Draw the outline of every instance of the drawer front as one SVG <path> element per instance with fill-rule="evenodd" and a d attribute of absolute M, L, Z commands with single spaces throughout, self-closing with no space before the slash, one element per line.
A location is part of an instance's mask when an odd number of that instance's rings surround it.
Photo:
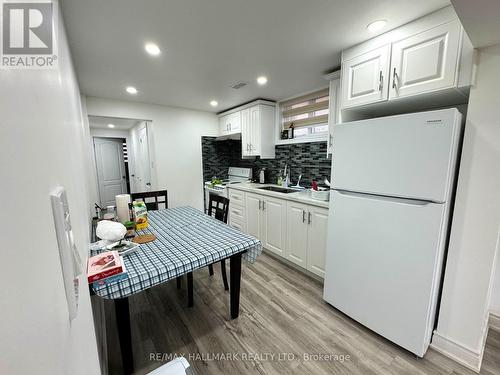
<path fill-rule="evenodd" d="M 240 191 L 235 191 L 231 189 L 230 190 L 229 194 L 230 204 L 230 208 L 232 204 L 233 205 L 237 205 L 244 206 L 245 204 L 245 193 Z"/>
<path fill-rule="evenodd" d="M 231 206 L 230 204 L 229 209 L 229 214 L 230 218 L 232 218 L 245 222 L 245 210 L 243 206 L 235 205 Z"/>
<path fill-rule="evenodd" d="M 232 217 L 231 216 L 229 225 L 234 228 L 244 233 L 246 233 L 246 227 L 245 222 L 234 217 Z"/>

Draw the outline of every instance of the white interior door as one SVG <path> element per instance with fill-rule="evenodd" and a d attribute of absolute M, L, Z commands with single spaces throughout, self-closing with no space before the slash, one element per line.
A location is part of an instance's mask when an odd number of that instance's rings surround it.
<path fill-rule="evenodd" d="M 441 265 L 444 251 L 446 235 L 445 204 L 428 203 L 420 205 L 412 203 L 408 200 L 394 200 L 359 194 L 348 194 L 332 191 L 331 197 L 333 209 L 329 217 L 329 232 L 326 265 L 324 299 L 351 317 L 390 340 L 420 356 L 424 354 L 431 337 L 433 321 L 433 307 L 439 286 Z"/>
<path fill-rule="evenodd" d="M 390 44 L 343 62 L 342 65 L 342 107 L 344 108 L 368 104 L 387 100 L 388 96 L 388 82 L 390 50 Z"/>
<path fill-rule="evenodd" d="M 137 143 L 135 149 L 135 169 L 134 173 L 135 187 L 136 192 L 143 192 L 151 189 L 151 168 L 149 146 L 147 122 L 144 122 L 142 127 L 139 127 L 136 131 L 136 135 Z"/>
<path fill-rule="evenodd" d="M 443 110 L 387 117 L 334 125 L 332 176 L 334 189 L 443 202 L 448 199 L 453 187 L 458 145 L 460 140 L 461 114 L 455 109 Z"/>
<path fill-rule="evenodd" d="M 109 205 L 115 205 L 115 199 L 116 195 L 127 193 L 125 167 L 123 153 L 123 140 L 104 138 L 94 138 L 94 144 L 95 158 L 97 171 L 98 187 L 101 207 L 105 207 Z"/>
<path fill-rule="evenodd" d="M 458 19 L 449 23 L 441 25 L 430 30 L 416 35 L 393 44 L 391 63 L 391 83 L 389 97 L 391 99 L 434 91 L 455 86 L 459 57 L 461 32 L 462 28 Z"/>

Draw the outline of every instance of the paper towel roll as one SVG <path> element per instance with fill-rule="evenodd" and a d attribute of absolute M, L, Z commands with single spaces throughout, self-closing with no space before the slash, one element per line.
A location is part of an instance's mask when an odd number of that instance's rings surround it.
<path fill-rule="evenodd" d="M 123 194 L 115 196 L 116 197 L 117 218 L 120 223 L 122 223 L 130 220 L 129 209 L 129 203 L 131 202 L 131 198 L 129 194 Z"/>

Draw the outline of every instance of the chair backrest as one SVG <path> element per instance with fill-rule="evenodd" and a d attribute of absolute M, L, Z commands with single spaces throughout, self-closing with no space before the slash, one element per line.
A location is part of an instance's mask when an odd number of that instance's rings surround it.
<path fill-rule="evenodd" d="M 231 201 L 227 198 L 219 195 L 211 194 L 209 196 L 208 215 L 214 217 L 218 220 L 222 221 L 227 224 L 229 203 Z"/>
<path fill-rule="evenodd" d="M 161 190 L 159 191 L 152 191 L 136 193 L 132 193 L 131 196 L 132 201 L 144 201 L 148 210 L 157 210 L 163 208 L 168 208 L 168 201 L 167 190 Z M 161 201 L 162 196 L 165 198 Z M 159 206 L 164 204 L 164 207 Z"/>

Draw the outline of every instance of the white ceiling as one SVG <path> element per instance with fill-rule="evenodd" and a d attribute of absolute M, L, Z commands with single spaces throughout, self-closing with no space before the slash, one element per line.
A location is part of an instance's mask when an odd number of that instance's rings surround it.
<path fill-rule="evenodd" d="M 388 26 L 381 33 L 450 4 L 448 0 L 202 0 L 62 0 L 62 10 L 81 90 L 86 95 L 184 107 L 212 111 L 219 111 L 256 98 L 278 100 L 326 86 L 322 74 L 340 65 L 340 51 L 374 36 L 365 28 L 369 22 L 379 19 L 388 19 Z M 154 58 L 144 52 L 144 44 L 149 41 L 156 42 L 162 50 L 161 56 Z M 270 79 L 266 86 L 259 87 L 255 81 L 258 75 L 265 75 Z M 131 96 L 124 91 L 129 84 L 139 89 L 139 95 Z M 230 87 L 240 81 L 249 82 L 247 86 L 238 91 Z M 208 104 L 214 98 L 220 103 L 216 110 Z"/>
<path fill-rule="evenodd" d="M 500 43 L 500 0 L 478 0 L 474 1 L 468 0 L 452 0 L 452 3 L 474 47 L 479 48 L 490 46 Z"/>
<path fill-rule="evenodd" d="M 121 130 L 128 130 L 134 127 L 140 120 L 109 117 L 97 116 L 89 116 L 89 127 L 95 129 Z M 112 124 L 116 126 L 112 129 L 108 127 L 108 124 Z"/>

